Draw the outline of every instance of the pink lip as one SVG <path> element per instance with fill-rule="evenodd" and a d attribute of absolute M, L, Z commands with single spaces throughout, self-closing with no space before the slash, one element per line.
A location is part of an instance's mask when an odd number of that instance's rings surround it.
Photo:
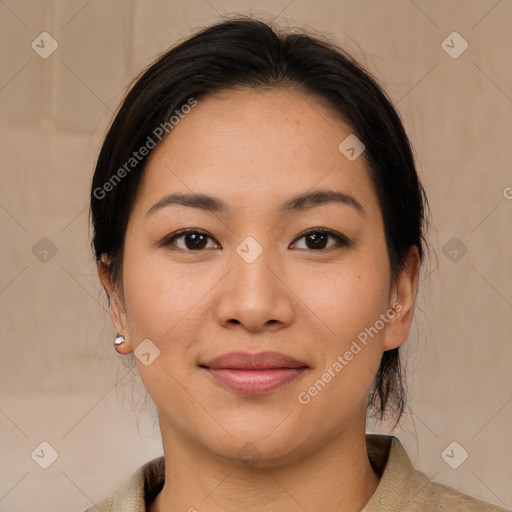
<path fill-rule="evenodd" d="M 240 352 L 233 352 L 218 357 L 200 366 L 204 367 L 215 379 L 225 386 L 236 391 L 248 394 L 262 393 L 276 389 L 297 378 L 309 366 L 298 360 L 276 352 L 264 352 L 257 354 L 252 354 Z"/>

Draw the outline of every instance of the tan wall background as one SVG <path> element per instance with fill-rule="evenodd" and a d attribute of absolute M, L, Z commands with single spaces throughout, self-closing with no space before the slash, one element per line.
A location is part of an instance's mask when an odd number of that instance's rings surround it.
<path fill-rule="evenodd" d="M 415 147 L 419 170 L 430 198 L 434 227 L 429 238 L 437 254 L 424 274 L 415 328 L 408 342 L 410 410 L 403 426 L 394 433 L 403 440 L 415 465 L 433 479 L 505 507 L 511 508 L 512 316 L 511 228 L 512 224 L 511 122 L 512 108 L 512 2 L 503 0 L 315 0 L 276 0 L 270 1 L 198 0 L 0 0 L 1 226 L 0 308 L 2 313 L 0 372 L 0 511 L 78 511 L 112 494 L 138 466 L 162 453 L 154 408 L 144 407 L 142 386 L 112 350 L 112 328 L 89 249 L 88 190 L 95 158 L 110 118 L 131 79 L 159 53 L 197 29 L 232 13 L 252 13 L 285 26 L 307 27 L 331 36 L 359 58 L 380 80 L 399 109 Z M 454 440 L 470 454 L 467 460 L 455 470 L 440 455 Z M 58 459 L 46 470 L 39 466 L 52 450 L 39 447 L 44 440 L 58 452 Z M 58 42 L 58 49 L 45 59 L 38 55 L 52 48 L 44 30 Z M 388 431 L 388 427 L 368 425 L 370 430 Z M 457 461 L 463 452 L 457 446 L 453 453 Z M 465 40 L 469 47 L 455 59 Z"/>

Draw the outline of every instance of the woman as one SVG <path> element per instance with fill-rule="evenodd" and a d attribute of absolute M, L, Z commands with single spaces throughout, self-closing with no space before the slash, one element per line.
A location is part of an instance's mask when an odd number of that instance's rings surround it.
<path fill-rule="evenodd" d="M 294 511 L 501 510 L 435 483 L 414 469 L 397 438 L 364 434 L 367 411 L 382 419 L 391 413 L 398 422 L 405 405 L 398 350 L 409 334 L 424 248 L 426 198 L 415 169 L 410 145 L 397 113 L 375 81 L 338 47 L 303 34 L 278 34 L 266 24 L 249 19 L 233 19 L 208 28 L 163 55 L 136 82 L 117 113 L 100 153 L 92 185 L 91 209 L 99 277 L 109 299 L 113 322 L 119 334 L 113 345 L 121 355 L 133 354 L 144 386 L 157 407 L 165 455 L 142 466 L 116 494 L 97 507 L 109 511 Z"/>

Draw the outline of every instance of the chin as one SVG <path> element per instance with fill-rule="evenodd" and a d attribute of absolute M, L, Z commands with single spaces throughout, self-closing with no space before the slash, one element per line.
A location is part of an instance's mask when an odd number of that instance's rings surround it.
<path fill-rule="evenodd" d="M 211 431 L 198 431 L 199 442 L 208 450 L 229 461 L 238 460 L 243 466 L 262 469 L 281 466 L 293 463 L 315 450 L 317 444 L 317 436 L 312 425 L 307 431 L 304 427 L 308 422 L 294 420 L 291 415 L 287 417 L 289 413 L 282 409 L 280 414 L 271 415 L 251 414 L 240 414 L 231 416 L 228 421 L 227 416 L 218 419 L 228 425 L 227 432 L 219 426 L 215 436 L 210 435 Z"/>

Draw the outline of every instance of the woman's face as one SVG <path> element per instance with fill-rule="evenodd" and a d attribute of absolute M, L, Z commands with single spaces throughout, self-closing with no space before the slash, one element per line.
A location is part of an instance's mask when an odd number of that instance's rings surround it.
<path fill-rule="evenodd" d="M 403 276 L 397 287 L 391 280 L 382 216 L 363 156 L 353 159 L 349 138 L 343 154 L 338 147 L 351 133 L 350 127 L 333 117 L 317 98 L 289 90 L 225 92 L 200 100 L 151 154 L 126 231 L 121 295 L 112 301 L 114 323 L 128 340 L 127 351 L 136 350 L 138 369 L 147 391 L 157 405 L 163 439 L 181 440 L 204 455 L 205 450 L 227 457 L 253 456 L 271 464 L 311 452 L 354 428 L 364 429 L 366 397 L 378 369 L 383 351 L 398 346 L 407 337 L 411 314 L 412 280 Z M 251 360 L 251 356 L 265 352 L 275 353 Z M 185 228 L 190 234 L 172 236 Z"/>

